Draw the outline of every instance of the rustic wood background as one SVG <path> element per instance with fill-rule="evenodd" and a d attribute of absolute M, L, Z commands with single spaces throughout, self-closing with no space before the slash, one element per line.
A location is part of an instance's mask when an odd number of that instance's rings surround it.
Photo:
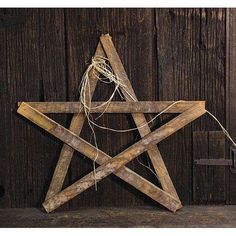
<path fill-rule="evenodd" d="M 21 101 L 75 101 L 79 98 L 78 87 L 81 77 L 95 50 L 100 34 L 110 33 L 139 100 L 206 100 L 208 109 L 225 125 L 226 117 L 226 9 L 0 9 L 0 76 L 1 80 L 0 89 L 1 106 L 0 139 L 0 207 L 39 207 L 44 198 L 58 158 L 62 143 L 16 114 L 16 102 Z M 193 164 L 193 159 L 204 158 L 225 158 L 225 140 L 217 125 L 211 118 L 205 116 L 164 141 L 159 146 L 166 164 L 183 204 L 192 204 L 231 203 L 236 202 L 231 196 L 229 170 L 223 167 L 200 167 Z M 92 206 L 123 206 L 158 205 L 117 178 L 111 176 L 98 184 L 98 192 L 93 187 L 68 203 L 64 208 L 74 208 Z M 113 156 L 140 138 L 137 133 L 118 134 L 97 130 L 99 148 Z M 78 153 L 74 157 L 69 170 L 65 186 L 92 170 L 92 162 Z M 128 128 L 135 125 L 130 116 L 113 114 L 102 117 L 98 122 L 115 128 Z M 135 160 L 129 166 L 156 184 L 155 177 Z M 113 89 L 100 84 L 95 94 L 95 100 L 105 100 Z M 69 124 L 71 116 L 59 115 L 50 115 L 56 120 L 65 126 Z M 166 115 L 154 124 L 154 128 L 170 119 L 172 115 Z M 86 127 L 81 134 L 88 141 L 92 132 Z M 146 155 L 142 155 L 138 160 L 148 164 Z"/>

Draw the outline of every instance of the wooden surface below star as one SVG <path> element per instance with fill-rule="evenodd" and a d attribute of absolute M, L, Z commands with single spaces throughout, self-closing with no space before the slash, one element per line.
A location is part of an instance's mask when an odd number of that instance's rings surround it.
<path fill-rule="evenodd" d="M 23 120 L 16 112 L 17 101 L 40 101 L 44 102 L 63 101 L 78 101 L 79 81 L 94 54 L 101 32 L 110 34 L 139 100 L 144 101 L 205 100 L 208 108 L 226 126 L 226 93 L 226 13 L 226 9 L 80 9 L 13 9 L 0 9 L 0 15 L 19 16 L 18 22 L 8 23 L 0 27 L 0 75 L 1 79 L 0 94 L 1 101 L 0 144 L 1 149 L 0 168 L 0 207 L 39 207 L 44 200 L 62 146 L 61 142 Z M 193 164 L 197 148 L 204 143 L 206 136 L 220 129 L 212 119 L 206 115 L 159 144 L 159 148 L 180 198 L 183 204 L 201 204 L 204 198 L 204 204 L 213 204 L 236 203 L 236 194 L 233 175 L 228 180 L 228 168 L 211 167 L 205 172 L 206 167 L 200 167 Z M 63 207 L 63 209 L 76 209 L 80 206 L 87 207 L 110 206 L 156 206 L 156 203 L 114 176 L 112 176 L 103 180 L 99 185 L 98 192 L 91 188 Z M 125 134 L 117 134 L 97 129 L 98 146 L 112 157 L 140 138 L 136 131 Z M 64 187 L 72 183 L 93 169 L 93 163 L 82 155 L 75 152 Z M 118 129 L 126 129 L 135 126 L 131 117 L 125 114 L 106 114 L 97 122 Z M 153 174 L 134 160 L 127 166 L 158 185 L 158 182 Z M 107 99 L 113 88 L 99 84 L 95 96 L 95 101 Z M 71 115 L 50 114 L 50 116 L 64 126 L 69 126 Z M 152 130 L 175 116 L 175 114 L 165 114 L 154 124 Z M 91 134 L 89 127 L 82 129 L 81 136 L 89 142 Z M 209 131 L 209 134 L 192 136 L 195 131 Z M 138 159 L 148 166 L 145 152 Z M 235 67 L 231 66 L 231 81 L 233 85 L 236 78 L 233 74 Z M 224 157 L 221 144 L 217 149 L 222 154 L 219 158 L 229 158 L 228 154 Z M 213 133 L 211 137 L 216 136 L 220 143 L 226 139 Z M 199 153 L 209 156 L 203 145 Z M 205 183 L 198 194 L 199 183 Z M 235 65 L 235 59 L 231 59 L 231 65 Z M 231 107 L 235 106 L 234 100 L 231 100 Z M 148 120 L 153 114 L 146 114 Z M 231 125 L 236 124 L 231 120 Z M 233 15 L 235 10 L 231 9 Z"/>
<path fill-rule="evenodd" d="M 236 227 L 236 206 L 186 206 L 174 214 L 165 210 L 158 208 L 145 207 L 133 208 L 111 208 L 106 207 L 102 208 L 80 208 L 75 211 L 60 211 L 53 214 L 47 214 L 36 208 L 16 209 L 0 209 L 0 227 L 104 227 L 151 227 L 155 228 L 160 227 L 178 227 L 182 228 L 199 227 Z"/>

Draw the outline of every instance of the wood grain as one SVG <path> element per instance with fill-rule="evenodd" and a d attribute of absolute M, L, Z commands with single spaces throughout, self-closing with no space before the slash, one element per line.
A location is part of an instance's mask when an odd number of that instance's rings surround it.
<path fill-rule="evenodd" d="M 3 201 L 0 207 L 22 207 L 39 206 L 43 199 L 47 189 L 51 173 L 50 173 L 58 148 L 60 144 L 51 139 L 45 140 L 45 135 L 39 133 L 34 129 L 29 129 L 16 114 L 16 105 L 19 100 L 48 101 L 65 101 L 66 97 L 65 75 L 64 26 L 64 20 L 63 9 L 4 9 L 4 14 L 24 18 L 25 22 L 4 28 L 1 28 L 1 69 L 3 73 L 1 77 L 1 100 L 4 104 L 1 108 L 3 118 L 0 141 L 1 151 L 1 175 L 0 179 L 6 179 L 3 184 L 4 192 Z M 22 140 L 31 140 L 30 146 L 20 144 Z M 64 125 L 65 119 L 59 116 L 58 121 Z M 6 160 L 4 167 L 2 161 Z M 43 149 L 37 145 L 43 145 Z"/>
<path fill-rule="evenodd" d="M 188 100 L 205 100 L 207 104 L 207 109 L 217 116 L 224 125 L 225 123 L 225 39 L 225 9 L 195 9 L 156 9 L 156 16 L 155 14 L 157 32 L 156 37 L 156 42 L 158 58 L 157 64 L 158 68 L 157 91 L 158 96 L 156 100 L 177 100 L 181 99 Z M 209 116 L 204 116 L 175 135 L 161 143 L 159 147 L 162 153 L 171 176 L 178 176 L 178 179 L 173 179 L 174 184 L 179 194 L 183 204 L 196 204 L 192 200 L 193 178 L 193 169 L 192 154 L 193 150 L 192 135 L 192 131 L 213 131 L 220 130 L 218 125 Z M 160 122 L 170 119 L 171 115 L 164 115 L 160 120 Z M 182 167 L 178 169 L 178 164 Z"/>
<path fill-rule="evenodd" d="M 213 204 L 218 203 L 224 204 L 226 200 L 226 194 L 225 183 L 226 179 L 225 168 L 227 167 L 221 166 L 206 166 L 194 165 L 193 186 L 193 200 L 198 204 Z M 201 159 L 225 159 L 225 137 L 223 131 L 195 131 L 193 134 L 193 156 L 194 160 Z"/>
<path fill-rule="evenodd" d="M 49 188 L 46 196 L 46 200 L 54 195 L 60 191 L 61 191 L 70 163 L 73 156 L 74 150 L 69 146 L 65 144 L 64 144 L 61 151 L 58 162 L 55 169 Z M 85 115 L 77 111 L 78 114 L 74 114 L 69 128 L 72 132 L 79 136 L 83 127 L 85 119 Z M 92 97 L 97 83 L 97 78 L 98 74 L 93 74 L 93 71 L 91 71 L 90 76 L 91 79 L 90 84 L 90 94 L 87 94 L 88 97 Z M 103 51 L 100 42 L 97 47 L 97 49 L 95 53 L 95 56 L 104 56 L 104 52 Z"/>
<path fill-rule="evenodd" d="M 91 109 L 90 113 L 141 113 L 158 113 L 162 111 L 170 106 L 170 108 L 163 113 L 181 113 L 188 109 L 192 106 L 196 104 L 200 103 L 200 101 L 182 101 L 171 106 L 175 101 L 143 101 L 133 102 L 127 101 L 125 102 L 110 102 L 110 105 L 100 106 L 105 102 L 91 102 Z M 41 112 L 45 114 L 48 113 L 83 113 L 83 105 L 79 102 L 27 102 L 30 106 Z M 20 106 L 21 102 L 18 102 L 18 106 Z M 201 103 L 205 103 L 203 100 Z"/>

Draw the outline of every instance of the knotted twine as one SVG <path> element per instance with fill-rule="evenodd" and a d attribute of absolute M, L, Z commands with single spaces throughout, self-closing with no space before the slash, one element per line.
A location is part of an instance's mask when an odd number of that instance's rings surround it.
<path fill-rule="evenodd" d="M 80 92 L 80 101 L 86 117 L 89 126 L 91 130 L 95 145 L 96 149 L 96 155 L 93 161 L 93 167 L 95 186 L 96 191 L 97 189 L 96 172 L 96 168 L 95 164 L 98 156 L 98 147 L 96 135 L 94 130 L 94 126 L 95 126 L 101 129 L 108 130 L 115 132 L 122 133 L 133 131 L 144 127 L 150 124 L 162 114 L 169 110 L 173 106 L 180 102 L 184 102 L 184 100 L 179 100 L 174 102 L 168 106 L 150 120 L 139 126 L 135 128 L 127 129 L 116 129 L 99 125 L 92 120 L 91 112 L 95 109 L 95 110 L 100 107 L 104 107 L 103 111 L 95 120 L 101 117 L 106 111 L 116 93 L 118 93 L 121 99 L 124 99 L 122 92 L 127 94 L 132 101 L 138 101 L 132 94 L 129 90 L 126 85 L 123 84 L 121 79 L 115 75 L 109 63 L 109 59 L 105 57 L 99 56 L 95 56 L 83 75 L 79 88 Z M 95 107 L 91 106 L 92 102 L 90 81 L 92 77 L 93 80 L 95 78 L 103 83 L 109 84 L 114 83 L 115 87 L 111 95 L 108 100 L 99 105 Z M 219 125 L 225 135 L 230 141 L 236 148 L 236 144 L 228 132 L 221 123 L 210 111 L 206 110 L 206 113 L 210 115 Z M 139 163 L 146 168 L 153 174 L 157 177 L 157 176 L 150 166 L 150 163 L 148 162 L 149 167 L 140 162 L 137 157 Z"/>

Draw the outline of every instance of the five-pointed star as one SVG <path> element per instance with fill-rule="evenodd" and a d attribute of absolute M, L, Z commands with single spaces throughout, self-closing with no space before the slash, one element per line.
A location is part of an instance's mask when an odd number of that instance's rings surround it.
<path fill-rule="evenodd" d="M 43 205 L 46 211 L 50 212 L 76 196 L 95 184 L 93 171 L 91 172 L 65 189 L 61 191 L 66 174 L 75 149 L 89 158 L 96 161 L 100 166 L 96 170 L 96 182 L 101 180 L 112 173 L 161 204 L 170 210 L 174 212 L 182 206 L 164 163 L 160 153 L 156 144 L 177 131 L 192 121 L 205 113 L 205 102 L 199 101 L 180 102 L 171 107 L 167 112 L 170 113 L 182 113 L 164 125 L 152 132 L 148 125 L 142 126 L 147 122 L 143 113 L 158 113 L 173 103 L 168 101 L 158 102 L 145 102 L 131 101 L 129 96 L 122 90 L 126 102 L 111 102 L 105 113 L 131 113 L 137 127 L 143 126 L 138 129 L 142 139 L 129 147 L 113 158 L 103 152 L 84 140 L 79 136 L 82 129 L 85 118 L 84 114 L 81 110 L 82 104 L 78 102 L 20 102 L 19 107 L 17 111 L 22 115 L 61 140 L 65 143 L 62 149 L 45 201 Z M 102 35 L 96 51 L 95 56 L 105 56 L 108 58 L 113 70 L 117 77 L 121 79 L 133 97 L 137 98 L 118 55 L 111 39 L 110 35 Z M 163 189 L 156 186 L 125 166 L 129 162 L 145 151 L 148 153 L 157 176 Z M 42 113 L 74 113 L 69 129 L 68 130 Z M 97 76 L 91 73 L 91 82 L 90 94 L 91 98 L 97 85 Z M 91 110 L 95 113 L 99 113 L 103 112 L 102 107 Z M 99 102 L 93 102 L 91 106 L 95 107 L 99 105 Z"/>

